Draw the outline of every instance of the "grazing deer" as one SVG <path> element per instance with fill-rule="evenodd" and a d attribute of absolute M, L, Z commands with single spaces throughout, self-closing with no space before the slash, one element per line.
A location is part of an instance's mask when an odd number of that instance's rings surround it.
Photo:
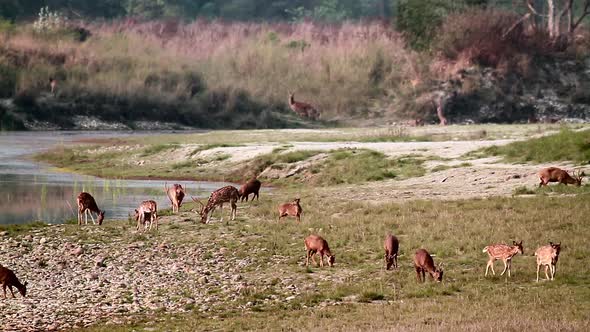
<path fill-rule="evenodd" d="M 300 116 L 314 120 L 318 119 L 320 114 L 319 111 L 309 104 L 302 102 L 298 102 L 294 100 L 294 94 L 290 92 L 289 97 L 289 105 L 292 110 Z"/>
<path fill-rule="evenodd" d="M 1 265 L 0 266 L 0 283 L 3 289 L 5 299 L 7 298 L 6 293 L 6 288 L 8 287 L 14 299 L 15 297 L 12 287 L 15 286 L 20 293 L 24 298 L 26 295 L 26 291 L 27 281 L 22 285 L 16 276 L 13 271 Z"/>
<path fill-rule="evenodd" d="M 231 203 L 231 218 L 232 222 L 235 218 L 237 213 L 237 207 L 236 203 L 239 198 L 239 194 L 238 189 L 230 185 L 223 187 L 212 192 L 210 196 L 206 205 L 199 200 L 193 197 L 192 198 L 194 202 L 201 204 L 201 209 L 198 213 L 201 217 L 201 223 L 209 223 L 212 214 L 217 206 L 221 207 L 220 208 L 221 218 L 221 223 L 223 220 L 222 210 L 223 208 L 223 204 L 227 202 Z"/>
<path fill-rule="evenodd" d="M 147 221 L 146 217 L 149 217 L 149 229 L 150 231 L 154 222 L 156 230 L 158 229 L 157 203 L 151 199 L 147 201 L 143 201 L 140 205 L 138 209 L 135 209 L 135 218 L 137 222 L 137 230 L 139 231 L 141 226 L 143 225 L 145 231 Z"/>
<path fill-rule="evenodd" d="M 55 95 L 57 84 L 57 80 L 52 77 L 50 77 L 49 80 L 49 82 L 51 94 Z"/>
<path fill-rule="evenodd" d="M 399 242 L 397 238 L 390 233 L 386 237 L 384 243 L 384 248 L 385 252 L 384 257 L 386 266 L 386 270 L 388 270 L 393 266 L 394 268 L 398 268 L 398 258 Z"/>
<path fill-rule="evenodd" d="M 541 266 L 545 266 L 545 270 L 546 280 L 554 280 L 554 276 L 556 271 L 556 266 L 559 256 L 561 243 L 553 244 L 555 243 L 550 242 L 550 244 L 539 248 L 535 251 L 536 260 L 537 262 L 537 277 L 536 281 L 539 282 L 539 273 Z M 550 278 L 547 273 L 548 267 L 550 270 Z"/>
<path fill-rule="evenodd" d="M 442 262 L 436 268 L 432 256 L 424 249 L 418 249 L 415 254 L 414 259 L 414 264 L 417 276 L 418 282 L 425 282 L 425 272 L 428 272 L 433 279 L 437 282 L 441 282 L 443 277 Z"/>
<path fill-rule="evenodd" d="M 167 183 L 165 183 L 165 191 L 172 205 L 172 212 L 174 213 L 178 213 L 184 197 L 185 195 L 185 191 L 181 184 L 174 184 L 170 187 L 167 187 Z"/>
<path fill-rule="evenodd" d="M 89 193 L 85 192 L 81 192 L 77 197 L 78 213 L 78 225 L 82 225 L 82 214 L 84 214 L 85 220 L 85 224 L 87 224 L 87 215 L 90 214 L 93 224 L 96 224 L 94 219 L 92 213 L 96 213 L 97 217 L 98 225 L 102 225 L 104 218 L 104 214 L 105 212 L 99 209 L 94 198 Z"/>
<path fill-rule="evenodd" d="M 289 203 L 284 203 L 280 205 L 279 205 L 278 209 L 279 213 L 278 222 L 282 217 L 289 216 L 295 216 L 297 220 L 297 222 L 300 222 L 300 218 L 303 211 L 299 203 L 300 203 L 300 199 L 296 197 L 296 199 Z"/>
<path fill-rule="evenodd" d="M 252 200 L 254 200 L 254 198 L 259 199 L 259 190 L 261 186 L 261 182 L 255 178 L 253 178 L 241 186 L 239 190 L 239 196 L 241 200 L 240 199 L 241 203 L 245 198 L 247 203 L 250 194 L 254 194 Z"/>
<path fill-rule="evenodd" d="M 548 167 L 550 168 L 545 168 L 539 171 L 538 175 L 541 181 L 538 187 L 545 186 L 550 182 L 556 182 L 564 184 L 573 184 L 579 186 L 581 185 L 582 179 L 585 175 L 585 173 L 580 171 L 573 171 L 573 177 L 569 175 L 567 171 L 561 169 L 556 167 Z"/>
<path fill-rule="evenodd" d="M 494 260 L 502 259 L 504 265 L 504 269 L 501 275 L 503 275 L 508 269 L 508 277 L 512 276 L 511 275 L 511 261 L 514 256 L 519 253 L 522 255 L 523 253 L 522 241 L 519 242 L 513 241 L 513 245 L 509 246 L 505 244 L 495 244 L 487 246 L 483 249 L 484 253 L 488 252 L 489 258 L 486 268 L 485 276 L 487 276 L 489 267 L 491 268 L 493 275 L 495 275 L 494 266 Z"/>
<path fill-rule="evenodd" d="M 317 252 L 320 256 L 320 262 L 319 266 L 322 267 L 324 266 L 324 254 L 327 258 L 328 264 L 331 268 L 335 262 L 335 256 L 331 252 L 327 241 L 323 238 L 317 235 L 310 235 L 304 239 L 305 246 L 306 252 L 306 266 L 309 266 L 309 259 L 311 258 L 314 264 L 318 265 L 314 257 Z"/>

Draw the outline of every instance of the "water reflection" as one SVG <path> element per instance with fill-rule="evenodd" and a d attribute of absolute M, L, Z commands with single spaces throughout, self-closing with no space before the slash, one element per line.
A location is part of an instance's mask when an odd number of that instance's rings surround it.
<path fill-rule="evenodd" d="M 151 199 L 155 200 L 160 208 L 169 208 L 169 202 L 164 193 L 164 181 L 154 180 L 113 180 L 56 172 L 47 167 L 29 161 L 23 156 L 59 144 L 70 144 L 74 139 L 104 137 L 121 137 L 130 133 L 85 133 L 47 132 L 45 133 L 10 133 L 0 135 L 0 224 L 16 224 L 39 220 L 50 223 L 61 223 L 77 217 L 76 197 L 80 191 L 87 191 L 94 196 L 100 208 L 105 210 L 105 220 L 126 218 L 141 201 Z M 210 182 L 182 182 L 189 195 L 206 196 L 213 190 L 227 184 Z"/>

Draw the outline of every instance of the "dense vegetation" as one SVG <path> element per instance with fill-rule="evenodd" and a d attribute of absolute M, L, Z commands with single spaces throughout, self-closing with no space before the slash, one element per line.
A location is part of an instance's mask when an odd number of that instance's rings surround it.
<path fill-rule="evenodd" d="M 435 120 L 431 102 L 440 92 L 441 82 L 453 77 L 463 68 L 474 65 L 491 66 L 501 74 L 534 72 L 535 58 L 559 53 L 573 59 L 585 55 L 590 44 L 582 33 L 564 52 L 545 31 L 511 27 L 519 20 L 523 7 L 508 7 L 503 1 L 467 0 L 449 2 L 440 0 L 358 1 L 323 0 L 319 1 L 235 1 L 153 1 L 149 0 L 109 1 L 10 1 L 0 4 L 0 42 L 0 98 L 11 99 L 11 103 L 0 103 L 0 128 L 20 130 L 25 122 L 38 121 L 56 124 L 63 128 L 73 127 L 77 116 L 91 116 L 104 121 L 124 123 L 131 128 L 142 127 L 141 121 L 159 121 L 194 127 L 219 128 L 261 128 L 311 125 L 296 119 L 288 110 L 286 100 L 289 91 L 295 92 L 296 99 L 308 101 L 321 111 L 323 120 L 423 117 L 427 122 Z M 48 80 L 52 76 L 58 83 L 56 95 L 49 95 Z M 464 86 L 467 96 L 474 87 Z M 266 20 L 271 23 L 252 22 Z"/>

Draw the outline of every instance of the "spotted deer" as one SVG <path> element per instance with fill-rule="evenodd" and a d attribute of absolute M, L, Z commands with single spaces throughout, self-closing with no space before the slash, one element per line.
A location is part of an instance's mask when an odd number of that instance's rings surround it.
<path fill-rule="evenodd" d="M 239 195 L 241 203 L 245 198 L 247 203 L 250 194 L 253 194 L 252 199 L 253 201 L 255 197 L 258 201 L 259 198 L 259 191 L 261 186 L 261 182 L 257 179 L 256 178 L 252 178 L 244 184 L 243 184 L 239 190 Z"/>
<path fill-rule="evenodd" d="M 87 215 L 90 214 L 93 224 L 96 224 L 94 219 L 92 213 L 96 213 L 97 217 L 98 225 L 102 225 L 104 218 L 104 214 L 105 212 L 99 209 L 94 198 L 89 193 L 85 192 L 81 192 L 77 197 L 78 213 L 78 225 L 82 225 L 82 216 L 84 213 L 85 220 L 85 224 L 88 224 L 87 219 Z"/>
<path fill-rule="evenodd" d="M 438 267 L 435 266 L 434 261 L 431 255 L 424 249 L 418 249 L 415 254 L 414 259 L 414 266 L 416 271 L 418 282 L 425 282 L 425 272 L 428 272 L 433 279 L 437 282 L 441 282 L 443 277 L 442 263 L 439 264 Z"/>
<path fill-rule="evenodd" d="M 319 111 L 309 104 L 307 103 L 295 101 L 293 93 L 289 93 L 289 105 L 292 111 L 296 112 L 300 116 L 314 120 L 318 119 L 320 114 Z"/>
<path fill-rule="evenodd" d="M 397 238 L 389 232 L 386 237 L 384 243 L 384 248 L 385 252 L 384 256 L 386 268 L 387 271 L 393 266 L 394 268 L 398 268 L 398 258 L 399 242 Z"/>
<path fill-rule="evenodd" d="M 12 287 L 14 286 L 20 293 L 24 298 L 26 295 L 26 290 L 27 282 L 21 284 L 19 280 L 16 276 L 13 271 L 1 265 L 0 266 L 0 283 L 3 289 L 5 299 L 7 298 L 6 293 L 6 288 L 8 287 L 14 299 L 15 297 Z"/>
<path fill-rule="evenodd" d="M 320 261 L 319 266 L 322 267 L 324 266 L 324 256 L 326 256 L 328 264 L 331 268 L 335 262 L 335 255 L 332 254 L 327 241 L 320 236 L 312 234 L 305 238 L 304 242 L 306 251 L 306 266 L 309 266 L 309 259 L 311 258 L 314 264 L 318 265 L 314 257 L 316 253 L 320 255 Z"/>
<path fill-rule="evenodd" d="M 152 200 L 143 201 L 137 209 L 135 209 L 135 218 L 137 222 L 137 229 L 139 232 L 142 225 L 145 232 L 146 224 L 149 220 L 149 229 L 150 231 L 154 223 L 157 231 L 158 227 L 157 203 Z"/>
<path fill-rule="evenodd" d="M 167 183 L 165 183 L 165 191 L 171 203 L 172 207 L 172 212 L 174 213 L 178 213 L 182 203 L 183 199 L 185 196 L 185 191 L 181 184 L 174 184 L 170 187 L 167 186 Z"/>
<path fill-rule="evenodd" d="M 555 243 L 550 242 L 549 245 L 542 246 L 536 250 L 534 255 L 536 256 L 537 266 L 537 277 L 536 281 L 539 282 L 539 274 L 541 266 L 545 266 L 545 270 L 546 280 L 554 280 L 554 276 L 556 271 L 556 266 L 560 252 L 561 247 L 561 243 Z M 550 271 L 550 278 L 547 272 L 548 268 Z"/>
<path fill-rule="evenodd" d="M 487 276 L 489 267 L 491 268 L 493 275 L 495 275 L 494 266 L 494 261 L 501 259 L 504 264 L 504 269 L 501 275 L 503 275 L 508 269 L 508 277 L 512 276 L 511 275 L 511 261 L 514 256 L 519 253 L 522 255 L 524 253 L 522 243 L 522 241 L 519 242 L 513 241 L 513 245 L 511 246 L 504 244 L 495 244 L 487 246 L 483 249 L 483 253 L 488 253 L 489 257 L 486 268 L 485 276 Z"/>
<path fill-rule="evenodd" d="M 201 205 L 201 209 L 198 213 L 201 217 L 201 223 L 209 223 L 212 214 L 217 206 L 221 207 L 220 208 L 221 218 L 221 223 L 223 220 L 222 210 L 223 208 L 223 204 L 229 202 L 231 205 L 231 220 L 235 219 L 237 212 L 237 207 L 236 203 L 239 198 L 239 194 L 238 189 L 230 185 L 223 187 L 212 192 L 208 200 L 207 204 L 204 204 L 199 200 L 193 197 L 192 196 L 193 201 Z"/>
<path fill-rule="evenodd" d="M 291 202 L 279 205 L 278 210 L 279 214 L 278 221 L 280 221 L 282 217 L 291 216 L 295 216 L 298 223 L 299 222 L 301 221 L 302 208 L 300 205 L 300 200 L 301 199 L 297 198 Z"/>
<path fill-rule="evenodd" d="M 541 181 L 538 187 L 545 186 L 550 182 L 556 182 L 564 184 L 573 184 L 577 186 L 581 186 L 582 179 L 585 175 L 585 173 L 581 171 L 575 171 L 571 174 L 574 176 L 570 176 L 568 172 L 559 168 L 555 167 L 548 167 L 550 168 L 545 168 L 539 171 L 538 175 Z"/>

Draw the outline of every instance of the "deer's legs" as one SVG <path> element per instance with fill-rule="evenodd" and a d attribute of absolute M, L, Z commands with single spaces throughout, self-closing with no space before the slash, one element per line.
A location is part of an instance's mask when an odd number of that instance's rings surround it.
<path fill-rule="evenodd" d="M 93 217 L 92 211 L 87 210 L 90 216 L 94 226 L 95 225 L 96 225 L 95 221 Z"/>
<path fill-rule="evenodd" d="M 235 218 L 237 214 L 237 207 L 236 203 L 232 201 L 231 204 L 231 213 L 232 211 L 231 216 L 232 214 L 231 220 L 233 221 Z"/>
<path fill-rule="evenodd" d="M 10 284 L 8 287 L 11 293 L 13 298 L 15 298 L 15 297 L 12 286 Z"/>
<path fill-rule="evenodd" d="M 322 252 L 319 253 L 320 259 L 320 267 L 323 267 L 324 265 L 324 256 Z"/>
<path fill-rule="evenodd" d="M 317 252 L 313 251 L 311 253 L 311 258 L 313 263 L 317 266 L 319 266 L 319 265 L 315 259 L 316 253 Z"/>
<path fill-rule="evenodd" d="M 503 275 L 506 271 L 508 269 L 508 265 L 507 261 L 503 260 L 504 265 L 504 269 L 502 273 L 499 275 Z"/>
<path fill-rule="evenodd" d="M 540 281 L 539 280 L 540 265 L 538 263 L 537 266 L 537 277 L 536 282 Z"/>
<path fill-rule="evenodd" d="M 550 280 L 550 278 L 547 272 L 548 272 L 549 266 L 550 265 L 545 265 L 545 270 L 546 280 Z"/>
<path fill-rule="evenodd" d="M 309 261 L 311 250 L 307 250 L 306 255 L 306 266 L 309 266 Z"/>
<path fill-rule="evenodd" d="M 298 223 L 300 223 L 301 219 L 300 221 L 300 214 L 297 214 L 296 217 Z"/>
<path fill-rule="evenodd" d="M 495 275 L 494 266 L 494 259 L 491 258 L 488 262 L 486 267 L 486 271 L 485 275 L 486 277 L 488 273 L 488 269 L 491 268 L 492 274 Z"/>
<path fill-rule="evenodd" d="M 6 284 L 3 284 L 2 286 L 3 288 L 4 296 L 5 300 L 7 296 L 6 295 Z"/>
<path fill-rule="evenodd" d="M 397 254 L 395 254 L 394 257 L 394 268 L 397 269 L 398 267 L 398 261 Z"/>

